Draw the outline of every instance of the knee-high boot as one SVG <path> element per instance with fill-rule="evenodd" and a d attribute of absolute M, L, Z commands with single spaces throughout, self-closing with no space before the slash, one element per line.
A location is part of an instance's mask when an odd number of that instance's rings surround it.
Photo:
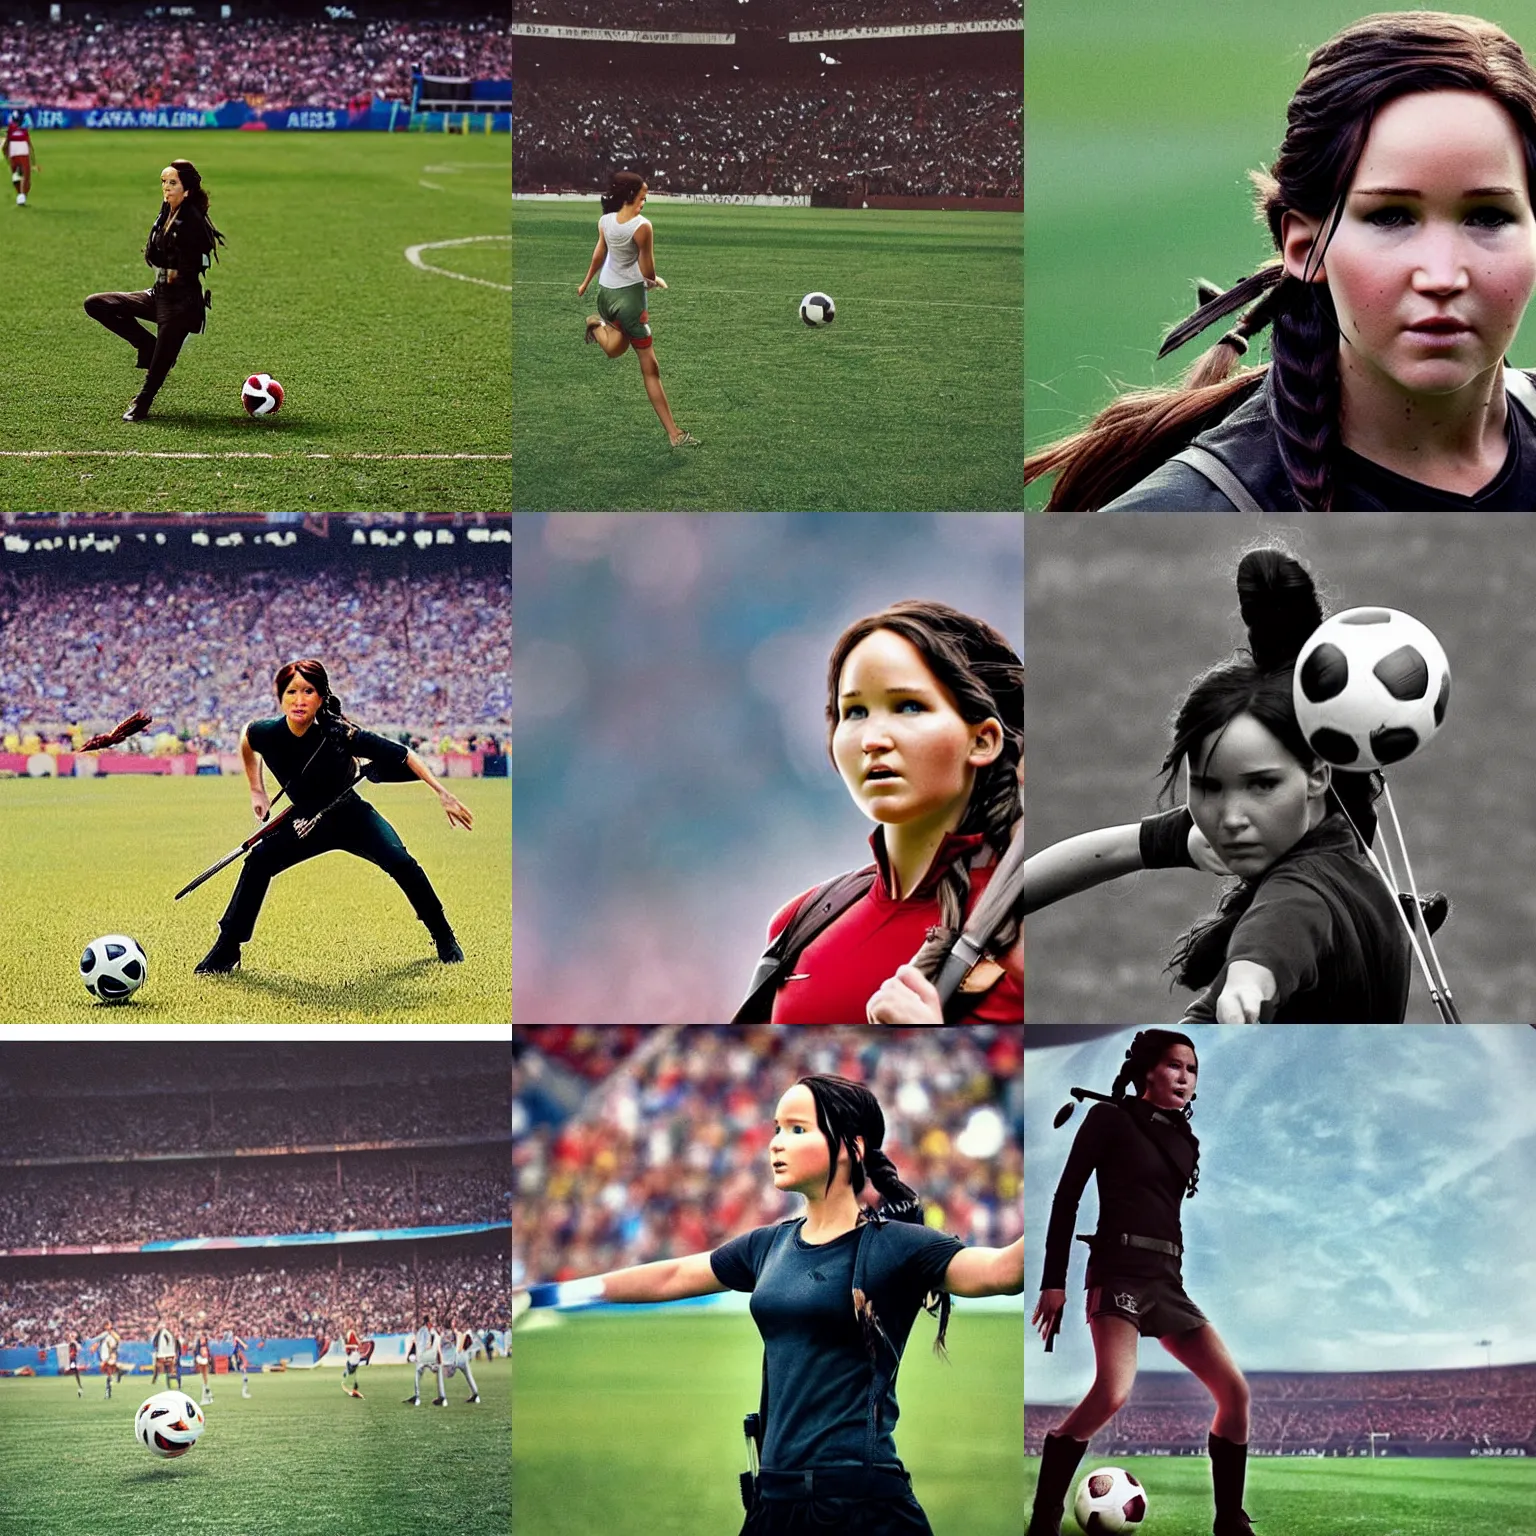
<path fill-rule="evenodd" d="M 1249 1516 L 1242 1508 L 1248 1449 L 1247 1443 L 1239 1444 L 1212 1433 L 1208 1437 L 1215 1505 L 1214 1536 L 1254 1536 Z"/>
<path fill-rule="evenodd" d="M 1041 1465 L 1027 1536 L 1060 1536 L 1066 1498 L 1075 1472 L 1089 1443 L 1058 1434 L 1046 1434 Z"/>

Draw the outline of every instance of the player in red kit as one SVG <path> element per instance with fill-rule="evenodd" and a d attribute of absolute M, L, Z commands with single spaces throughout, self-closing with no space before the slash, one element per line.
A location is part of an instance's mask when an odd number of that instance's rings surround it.
<path fill-rule="evenodd" d="M 7 128 L 5 142 L 6 157 L 10 167 L 12 183 L 16 190 L 17 206 L 25 206 L 31 187 L 31 177 L 35 164 L 35 155 L 29 131 L 20 112 L 12 111 Z"/>

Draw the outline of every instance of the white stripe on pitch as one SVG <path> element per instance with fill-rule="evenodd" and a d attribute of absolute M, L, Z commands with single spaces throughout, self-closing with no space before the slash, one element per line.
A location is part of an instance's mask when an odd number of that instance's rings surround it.
<path fill-rule="evenodd" d="M 511 461 L 513 454 L 449 453 L 351 453 L 337 454 L 315 453 L 289 454 L 241 451 L 213 452 L 129 450 L 0 450 L 0 457 L 37 459 L 85 457 L 194 460 L 228 459 L 245 460 L 284 460 L 288 459 L 366 461 Z"/>

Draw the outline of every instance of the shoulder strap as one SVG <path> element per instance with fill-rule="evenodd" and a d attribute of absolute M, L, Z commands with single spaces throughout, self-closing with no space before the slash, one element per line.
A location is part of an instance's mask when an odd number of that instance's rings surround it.
<path fill-rule="evenodd" d="M 846 872 L 820 885 L 803 898 L 784 928 L 763 954 L 754 972 L 747 997 L 730 1022 L 739 1024 L 767 1022 L 771 1015 L 773 995 L 802 950 L 844 911 L 868 892 L 876 877 L 876 866 L 872 864 L 859 870 Z"/>
<path fill-rule="evenodd" d="M 1506 393 L 1518 401 L 1532 418 L 1536 420 L 1536 383 L 1526 371 L 1506 366 L 1504 370 L 1504 381 Z"/>
<path fill-rule="evenodd" d="M 1215 453 L 1197 444 L 1192 443 L 1169 460 L 1182 463 L 1191 468 L 1218 489 L 1232 504 L 1234 510 L 1245 512 L 1260 512 L 1264 510 L 1242 482 Z"/>

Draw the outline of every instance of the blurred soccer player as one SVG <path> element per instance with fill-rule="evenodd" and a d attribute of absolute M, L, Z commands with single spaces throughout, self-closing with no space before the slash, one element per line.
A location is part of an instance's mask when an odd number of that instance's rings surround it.
<path fill-rule="evenodd" d="M 173 1371 L 180 1385 L 180 1344 L 173 1331 L 163 1321 L 152 1336 L 151 1345 L 153 1358 L 152 1391 L 163 1369 L 168 1389 Z"/>
<path fill-rule="evenodd" d="M 121 1380 L 121 1374 L 118 1370 L 117 1354 L 121 1340 L 115 1329 L 113 1321 L 109 1320 L 105 1332 L 98 1342 L 97 1351 L 105 1379 L 105 1398 L 110 1399 L 112 1395 L 113 1377 L 115 1373 Z"/>
<path fill-rule="evenodd" d="M 359 1365 L 369 1363 L 376 1343 L 372 1339 L 365 1340 L 361 1337 L 355 1327 L 349 1327 L 345 1336 L 344 1345 L 346 1353 L 342 1385 L 343 1390 L 355 1398 L 363 1398 L 354 1381 Z"/>
<path fill-rule="evenodd" d="M 10 116 L 5 139 L 6 153 L 10 165 L 12 183 L 16 190 L 16 206 L 25 206 L 31 186 L 31 174 L 35 166 L 35 152 L 21 112 L 13 111 Z"/>
<path fill-rule="evenodd" d="M 412 1406 L 420 1406 L 420 1377 L 425 1370 L 436 1370 L 440 1393 L 432 1405 L 446 1407 L 447 1403 L 443 1359 L 443 1340 L 438 1330 L 432 1326 L 430 1315 L 423 1312 L 421 1323 L 408 1349 L 407 1362 L 415 1360 L 415 1377 L 413 1398 L 402 1400 Z"/>
<path fill-rule="evenodd" d="M 83 1397 L 83 1385 L 80 1370 L 79 1355 L 80 1341 L 79 1334 L 71 1336 L 68 1342 L 68 1373 L 74 1375 L 77 1383 L 77 1397 Z"/>
<path fill-rule="evenodd" d="M 212 1403 L 213 1399 L 209 1383 L 209 1369 L 211 1360 L 208 1340 L 205 1334 L 199 1334 L 194 1349 L 194 1365 L 202 1377 L 202 1403 L 206 1405 Z"/>
<path fill-rule="evenodd" d="M 466 1401 L 472 1404 L 480 1403 L 478 1387 L 472 1372 L 470 1362 L 473 1355 L 484 1350 L 481 1340 L 470 1330 L 449 1326 L 444 1333 L 443 1350 L 446 1374 L 450 1379 L 457 1370 L 462 1371 L 471 1393 Z"/>
<path fill-rule="evenodd" d="M 242 1386 L 241 1397 L 250 1398 L 248 1375 L 247 1347 L 245 1341 L 237 1335 L 232 1335 L 232 1345 L 230 1361 L 231 1369 L 238 1369 L 242 1378 Z"/>

